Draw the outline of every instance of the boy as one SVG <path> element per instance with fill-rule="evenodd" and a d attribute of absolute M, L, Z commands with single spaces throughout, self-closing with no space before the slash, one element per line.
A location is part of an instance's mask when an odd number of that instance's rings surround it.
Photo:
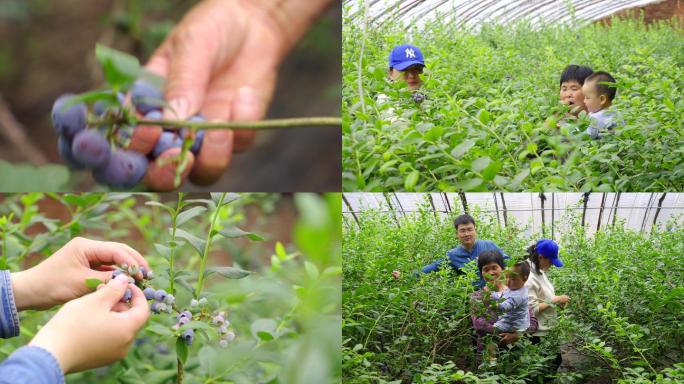
<path fill-rule="evenodd" d="M 589 126 L 585 132 L 593 139 L 598 139 L 604 134 L 612 132 L 617 125 L 617 117 L 615 111 L 608 111 L 616 94 L 615 80 L 608 72 L 598 71 L 587 77 L 581 91 L 584 95 L 584 103 L 591 121 Z"/>
<path fill-rule="evenodd" d="M 491 295 L 496 300 L 504 299 L 504 301 L 498 304 L 498 309 L 503 312 L 494 325 L 495 329 L 500 332 L 519 332 L 526 331 L 530 325 L 528 306 L 528 293 L 525 285 L 530 273 L 530 268 L 528 263 L 524 261 L 515 264 L 507 275 L 507 280 L 506 284 L 508 288 L 502 292 L 496 292 Z"/>

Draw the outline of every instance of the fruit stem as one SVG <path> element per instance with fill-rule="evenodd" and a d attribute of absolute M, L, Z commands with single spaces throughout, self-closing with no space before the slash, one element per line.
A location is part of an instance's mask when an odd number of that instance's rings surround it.
<path fill-rule="evenodd" d="M 230 129 L 234 128 L 245 129 L 265 129 L 290 128 L 308 126 L 341 126 L 341 118 L 337 117 L 305 117 L 303 118 L 292 118 L 274 119 L 255 121 L 245 121 L 241 122 L 235 121 L 208 122 L 176 120 L 156 120 L 140 119 L 136 120 L 136 124 L 141 125 L 163 126 L 168 129 L 176 129 L 187 128 L 195 130 L 204 129 Z M 126 124 L 131 122 L 106 119 L 97 119 L 93 118 L 88 120 L 88 126 L 99 126 L 105 124 Z"/>
<path fill-rule="evenodd" d="M 182 384 L 184 380 L 184 370 L 182 360 L 181 362 L 180 358 L 177 358 L 177 384 Z"/>

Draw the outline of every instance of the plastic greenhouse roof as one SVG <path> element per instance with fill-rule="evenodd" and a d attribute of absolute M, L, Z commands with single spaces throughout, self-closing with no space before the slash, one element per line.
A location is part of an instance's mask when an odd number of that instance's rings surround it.
<path fill-rule="evenodd" d="M 482 22 L 508 23 L 514 21 L 526 19 L 534 23 L 568 23 L 573 21 L 573 13 L 576 20 L 588 22 L 603 18 L 624 9 L 643 6 L 648 4 L 661 2 L 664 0 L 344 0 L 344 4 L 349 7 L 349 15 L 355 20 L 360 22 L 366 5 L 369 19 L 377 23 L 399 22 L 406 26 L 413 24 L 421 24 L 438 16 L 451 15 L 455 16 L 455 21 L 465 27 L 473 27 Z"/>

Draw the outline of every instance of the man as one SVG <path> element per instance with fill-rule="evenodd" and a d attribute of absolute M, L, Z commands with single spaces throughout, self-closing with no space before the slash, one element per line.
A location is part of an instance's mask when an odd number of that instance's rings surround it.
<path fill-rule="evenodd" d="M 487 240 L 478 240 L 477 235 L 475 221 L 473 217 L 467 214 L 464 214 L 457 217 L 454 221 L 454 225 L 460 245 L 448 251 L 445 259 L 441 259 L 426 266 L 421 269 L 421 273 L 427 273 L 439 271 L 441 265 L 445 260 L 449 260 L 449 265 L 458 273 L 464 273 L 460 270 L 468 263 L 477 259 L 480 253 L 484 251 L 493 250 L 499 251 L 503 255 L 504 259 L 510 259 L 494 242 Z M 484 287 L 485 283 L 478 271 L 479 280 L 476 284 L 480 287 Z"/>

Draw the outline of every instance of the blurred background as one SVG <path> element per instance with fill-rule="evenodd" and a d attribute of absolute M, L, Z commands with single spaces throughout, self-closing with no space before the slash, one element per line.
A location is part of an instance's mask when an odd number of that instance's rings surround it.
<path fill-rule="evenodd" d="M 135 55 L 144 63 L 174 25 L 198 1 L 86 0 L 1 0 L 0 5 L 0 177 L 41 178 L 42 174 L 29 167 L 17 167 L 18 164 L 42 165 L 61 162 L 57 149 L 57 136 L 51 126 L 50 113 L 54 101 L 61 93 L 79 93 L 101 88 L 104 84 L 101 72 L 94 55 L 95 44 L 100 43 Z M 235 156 L 220 181 L 209 187 L 197 187 L 187 182 L 181 189 L 189 191 L 216 190 L 249 191 L 340 191 L 341 133 L 339 128 L 312 127 L 260 132 L 252 149 Z M 337 4 L 327 10 L 281 65 L 276 91 L 266 118 L 320 116 L 339 116 L 341 101 L 341 6 Z M 92 190 L 98 188 L 88 172 L 76 172 L 66 175 L 65 169 L 48 167 L 43 174 L 70 180 L 57 188 L 72 190 Z"/>

